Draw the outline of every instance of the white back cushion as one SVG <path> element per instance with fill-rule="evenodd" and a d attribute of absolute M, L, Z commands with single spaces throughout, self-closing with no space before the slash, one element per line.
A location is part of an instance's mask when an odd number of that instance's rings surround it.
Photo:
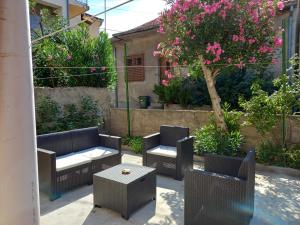
<path fill-rule="evenodd" d="M 147 150 L 148 155 L 149 154 L 151 154 L 163 156 L 175 158 L 177 157 L 177 151 L 176 147 L 167 146 L 161 145 L 157 146 L 157 147 Z"/>

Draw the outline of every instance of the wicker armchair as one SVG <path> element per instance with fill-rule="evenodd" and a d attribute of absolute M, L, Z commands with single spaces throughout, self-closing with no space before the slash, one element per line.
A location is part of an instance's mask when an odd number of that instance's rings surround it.
<path fill-rule="evenodd" d="M 160 133 L 150 135 L 143 138 L 144 143 L 143 160 L 143 165 L 146 166 L 153 167 L 157 169 L 157 173 L 173 177 L 178 180 L 182 180 L 184 175 L 185 170 L 192 168 L 193 164 L 193 137 L 189 137 L 189 128 L 170 126 L 160 126 Z"/>
<path fill-rule="evenodd" d="M 212 155 L 205 156 L 205 170 L 191 170 L 186 172 L 185 177 L 185 217 L 184 215 L 185 225 L 197 225 L 201 224 L 206 225 L 248 225 L 253 216 L 254 206 L 255 167 L 255 150 L 251 150 L 244 159 Z"/>

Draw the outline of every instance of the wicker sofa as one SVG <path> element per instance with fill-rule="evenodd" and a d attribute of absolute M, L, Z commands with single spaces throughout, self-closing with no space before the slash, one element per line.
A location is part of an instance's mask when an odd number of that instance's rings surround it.
<path fill-rule="evenodd" d="M 143 139 L 144 148 L 143 153 L 143 165 L 146 166 L 153 167 L 157 169 L 157 173 L 173 177 L 178 180 L 183 180 L 185 170 L 192 168 L 193 164 L 193 137 L 189 137 L 189 128 L 180 127 L 172 126 L 167 126 L 165 125 L 160 127 L 160 133 L 156 133 L 145 137 Z"/>
<path fill-rule="evenodd" d="M 254 206 L 255 165 L 255 150 L 250 150 L 244 159 L 238 158 L 210 155 L 205 155 L 204 171 L 200 170 L 191 170 L 186 172 L 185 179 L 185 202 L 184 215 L 185 225 L 196 225 L 200 224 L 207 225 L 248 225 L 253 216 Z"/>
<path fill-rule="evenodd" d="M 121 138 L 107 135 L 99 134 L 97 127 L 81 129 L 54 133 L 37 136 L 38 158 L 39 180 L 40 190 L 49 194 L 50 196 L 50 200 L 54 200 L 60 197 L 61 193 L 84 184 L 92 184 L 92 174 L 121 163 Z"/>

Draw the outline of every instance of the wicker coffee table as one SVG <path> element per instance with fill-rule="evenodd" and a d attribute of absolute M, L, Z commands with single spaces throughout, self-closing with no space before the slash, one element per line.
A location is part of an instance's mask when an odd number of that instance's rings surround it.
<path fill-rule="evenodd" d="M 130 164 L 121 164 L 100 172 L 93 175 L 93 182 L 94 204 L 95 207 L 103 207 L 111 209 L 120 213 L 124 219 L 128 220 L 130 215 L 144 205 L 150 201 L 155 200 L 156 196 L 156 170 L 153 168 Z M 129 174 L 122 174 L 122 171 L 125 169 L 131 170 Z"/>

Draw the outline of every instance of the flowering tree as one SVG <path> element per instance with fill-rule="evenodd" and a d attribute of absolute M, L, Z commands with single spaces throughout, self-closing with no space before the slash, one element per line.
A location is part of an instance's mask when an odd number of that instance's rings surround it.
<path fill-rule="evenodd" d="M 159 44 L 157 53 L 166 58 L 172 61 L 174 66 L 178 63 L 185 65 L 200 64 L 202 70 L 206 81 L 214 112 L 217 126 L 226 132 L 227 130 L 220 104 L 221 101 L 215 87 L 215 80 L 222 70 L 235 67 L 242 68 L 246 66 L 263 67 L 271 63 L 275 63 L 274 54 L 274 50 L 282 45 L 282 41 L 278 36 L 279 29 L 277 30 L 274 25 L 274 18 L 278 9 L 283 11 L 284 5 L 282 1 L 274 0 L 173 0 L 169 2 L 170 7 L 163 12 L 159 18 L 160 24 L 159 33 L 166 33 L 166 41 Z M 163 84 L 167 84 L 168 80 L 166 79 Z M 167 78 L 171 78 L 170 73 Z"/>

